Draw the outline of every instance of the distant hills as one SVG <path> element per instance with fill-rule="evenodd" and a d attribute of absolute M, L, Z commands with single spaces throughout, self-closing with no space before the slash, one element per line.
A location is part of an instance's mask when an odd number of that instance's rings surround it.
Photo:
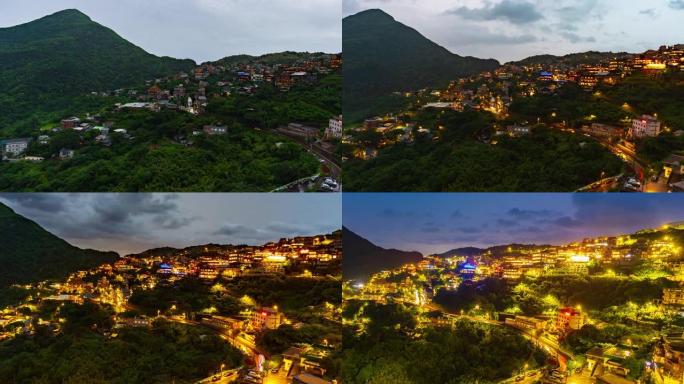
<path fill-rule="evenodd" d="M 74 96 L 83 95 L 93 91 L 111 90 L 140 83 L 145 80 L 193 68 L 196 62 L 190 60 L 182 60 L 166 57 L 158 57 L 147 52 L 124 39 L 111 30 L 95 22 L 78 10 L 71 9 L 62 11 L 22 25 L 0 29 L 0 82 L 3 86 L 0 92 L 0 133 L 9 126 L 15 126 L 20 122 L 31 124 L 30 118 L 36 114 L 43 116 L 58 113 L 68 107 Z"/>
<path fill-rule="evenodd" d="M 495 69 L 500 66 L 497 60 L 485 60 L 472 57 L 464 57 L 454 54 L 423 36 L 416 30 L 396 21 L 393 17 L 379 9 L 372 9 L 344 18 L 343 23 L 344 83 L 343 106 L 346 120 L 359 120 L 370 114 L 379 113 L 391 92 L 414 90 L 434 86 L 441 86 L 458 77 Z"/>
<path fill-rule="evenodd" d="M 111 252 L 104 252 L 80 249 L 53 235 L 36 223 L 17 214 L 7 206 L 0 204 L 0 266 L 0 290 L 14 284 L 23 284 L 52 279 L 58 280 L 64 278 L 69 274 L 78 270 L 93 268 L 105 263 L 110 263 L 118 260 L 118 254 Z"/>
<path fill-rule="evenodd" d="M 408 263 L 414 263 L 422 260 L 423 256 L 420 252 L 409 252 L 392 249 L 385 249 L 378 246 L 353 232 L 345 227 L 342 234 L 343 238 L 343 275 L 345 280 L 354 279 L 364 280 L 374 273 L 384 270 L 392 269 Z"/>
<path fill-rule="evenodd" d="M 508 64 L 519 65 L 536 65 L 565 64 L 571 66 L 582 64 L 597 64 L 604 61 L 610 60 L 615 58 L 620 59 L 633 56 L 632 54 L 624 52 L 615 53 L 611 52 L 607 52 L 587 51 L 589 52 L 574 53 L 561 56 L 551 55 L 538 55 L 529 57 L 519 61 L 506 63 Z"/>
<path fill-rule="evenodd" d="M 249 62 L 258 62 L 268 65 L 283 64 L 287 64 L 289 65 L 315 57 L 320 57 L 327 56 L 330 54 L 320 52 L 312 53 L 306 52 L 284 51 L 285 52 L 270 53 L 258 56 L 246 55 L 247 54 L 228 56 L 211 63 L 214 64 L 231 66 L 234 65 Z"/>
<path fill-rule="evenodd" d="M 484 249 L 473 247 L 465 247 L 463 248 L 459 248 L 450 250 L 446 252 L 435 255 L 439 257 L 446 258 L 457 256 L 468 257 L 480 255 L 486 250 Z"/>

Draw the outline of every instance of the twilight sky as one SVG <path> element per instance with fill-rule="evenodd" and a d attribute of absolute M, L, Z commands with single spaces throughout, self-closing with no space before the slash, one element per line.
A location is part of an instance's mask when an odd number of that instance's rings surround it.
<path fill-rule="evenodd" d="M 0 203 L 6 204 L 19 214 L 36 222 L 49 231 L 79 247 L 116 251 L 123 255 L 162 246 L 183 247 L 210 243 L 259 245 L 285 237 L 325 234 L 341 228 L 342 220 L 341 198 L 339 194 L 268 194 L 264 193 L 212 194 L 41 194 L 32 193 L 28 194 L 0 194 Z"/>
<path fill-rule="evenodd" d="M 561 244 L 583 239 L 587 237 L 631 233 L 641 229 L 654 228 L 669 223 L 684 220 L 684 198 L 676 194 L 516 194 L 512 193 L 492 194 L 343 194 L 343 224 L 350 230 L 382 247 L 421 252 L 425 254 L 440 253 L 456 248 L 468 246 L 484 247 L 514 243 Z"/>
<path fill-rule="evenodd" d="M 0 1 L 0 28 L 12 26 L 34 20 L 61 10 L 75 8 L 88 15 L 91 19 L 112 29 L 126 39 L 153 54 L 192 59 L 201 62 L 220 59 L 226 56 L 238 54 L 262 54 L 289 50 L 337 53 L 341 51 L 341 0 L 115 0 L 46 0 L 12 1 Z"/>
<path fill-rule="evenodd" d="M 399 21 L 416 29 L 427 37 L 455 53 L 485 58 L 495 58 L 502 62 L 518 60 L 537 54 L 566 54 L 591 50 L 641 52 L 667 44 L 684 43 L 684 0 L 456 0 L 342 0 L 344 17 L 366 9 L 379 8 L 392 15 Z"/>

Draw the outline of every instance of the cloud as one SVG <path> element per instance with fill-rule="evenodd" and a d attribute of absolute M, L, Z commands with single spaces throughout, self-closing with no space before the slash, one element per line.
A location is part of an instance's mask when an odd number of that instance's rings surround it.
<path fill-rule="evenodd" d="M 475 45 L 513 45 L 533 43 L 539 40 L 538 37 L 531 34 L 526 34 L 516 35 L 492 33 L 485 28 L 474 27 L 468 30 L 463 31 L 457 35 L 449 36 L 448 37 L 447 43 L 454 46 L 463 47 Z"/>
<path fill-rule="evenodd" d="M 215 235 L 221 235 L 231 237 L 242 237 L 253 238 L 258 236 L 261 232 L 253 228 L 238 224 L 226 223 L 213 233 Z"/>
<path fill-rule="evenodd" d="M 191 224 L 196 218 L 180 216 L 177 203 L 178 195 L 172 194 L 159 195 L 138 193 L 104 194 L 37 194 L 1 194 L 0 198 L 24 213 L 28 213 L 32 219 L 36 220 L 46 227 L 54 228 L 59 236 L 74 239 L 100 238 L 105 239 L 124 239 L 130 237 L 145 238 L 154 227 L 170 230 L 180 229 Z"/>
<path fill-rule="evenodd" d="M 227 237 L 227 241 L 240 242 L 262 243 L 275 240 L 286 237 L 304 236 L 316 234 L 330 233 L 338 228 L 332 225 L 319 225 L 299 224 L 277 221 L 270 223 L 264 227 L 256 228 L 242 224 L 232 223 L 225 223 L 212 233 L 213 235 Z"/>
<path fill-rule="evenodd" d="M 22 206 L 41 211 L 46 212 L 58 213 L 64 210 L 66 205 L 64 199 L 55 199 L 54 195 L 39 193 L 20 194 L 12 193 L 0 193 L 0 198 L 10 201 L 12 201 Z"/>
<path fill-rule="evenodd" d="M 558 8 L 557 14 L 558 14 L 560 20 L 564 20 L 566 22 L 573 22 L 584 21 L 591 16 L 592 11 L 596 9 L 599 4 L 599 0 L 572 0 L 571 5 L 562 6 Z"/>
<path fill-rule="evenodd" d="M 496 222 L 497 226 L 504 227 L 515 227 L 520 225 L 517 221 L 505 219 L 498 219 Z"/>
<path fill-rule="evenodd" d="M 591 37 L 583 37 L 575 33 L 571 32 L 560 32 L 559 35 L 572 43 L 587 42 L 596 42 L 596 40 L 593 36 Z"/>
<path fill-rule="evenodd" d="M 356 13 L 361 10 L 361 6 L 357 0 L 343 0 L 342 2 L 342 6 L 343 14 L 351 14 Z"/>
<path fill-rule="evenodd" d="M 646 9 L 639 11 L 639 14 L 644 15 L 651 16 L 649 17 L 654 17 L 656 16 L 656 12 L 654 8 L 648 8 L 650 9 Z"/>
<path fill-rule="evenodd" d="M 558 226 L 563 227 L 578 227 L 582 226 L 582 221 L 576 219 L 568 216 L 563 216 L 552 221 L 552 223 Z"/>
<path fill-rule="evenodd" d="M 538 218 L 543 217 L 548 217 L 554 215 L 554 212 L 547 210 L 538 210 L 528 209 L 512 208 L 506 214 L 520 220 L 526 220 Z"/>
<path fill-rule="evenodd" d="M 535 5 L 531 3 L 523 1 L 505 0 L 501 2 L 493 5 L 490 3 L 481 8 L 470 8 L 463 6 L 446 11 L 449 14 L 457 15 L 465 19 L 489 21 L 496 20 L 504 20 L 514 24 L 526 24 L 535 22 L 544 18 Z"/>
<path fill-rule="evenodd" d="M 668 2 L 668 6 L 673 9 L 678 10 L 684 10 L 684 0 L 671 0 Z"/>
<path fill-rule="evenodd" d="M 483 231 L 483 229 L 475 227 L 462 227 L 460 228 L 456 228 L 456 231 L 466 234 L 473 234 L 482 233 Z"/>
<path fill-rule="evenodd" d="M 464 217 L 462 212 L 460 210 L 456 210 L 452 212 L 450 216 L 452 219 L 461 218 L 463 218 Z"/>

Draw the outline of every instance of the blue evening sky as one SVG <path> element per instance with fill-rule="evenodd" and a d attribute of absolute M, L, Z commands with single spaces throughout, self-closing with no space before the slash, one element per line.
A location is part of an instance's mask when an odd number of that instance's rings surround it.
<path fill-rule="evenodd" d="M 667 223 L 684 220 L 684 198 L 676 194 L 526 194 L 503 193 L 499 194 L 343 194 L 343 225 L 362 236 L 382 247 L 421 251 L 425 254 L 440 253 L 455 248 L 469 246 L 483 247 L 513 243 L 561 244 L 582 239 L 586 237 L 630 233 L 641 229 L 658 227 Z"/>

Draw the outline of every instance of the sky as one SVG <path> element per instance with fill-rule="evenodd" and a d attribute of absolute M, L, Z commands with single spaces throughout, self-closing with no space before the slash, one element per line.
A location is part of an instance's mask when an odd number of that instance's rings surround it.
<path fill-rule="evenodd" d="M 684 0 L 463 0 L 342 0 L 344 17 L 366 9 L 379 8 L 392 15 L 399 21 L 416 29 L 427 37 L 457 54 L 497 59 L 501 62 L 515 61 L 539 54 L 553 54 L 560 55 L 591 50 L 640 53 L 664 44 L 671 45 L 684 42 Z"/>
<path fill-rule="evenodd" d="M 0 28 L 25 23 L 62 10 L 75 8 L 86 14 L 95 21 L 110 28 L 129 41 L 156 55 L 193 59 L 198 62 L 212 61 L 234 54 L 250 54 L 254 55 L 285 51 L 302 51 L 336 53 L 341 52 L 341 0 L 115 0 L 45 0 L 13 1 L 0 1 Z"/>
<path fill-rule="evenodd" d="M 215 194 L 151 194 L 143 193 L 123 194 L 51 194 L 29 193 L 25 194 L 0 194 L 0 203 L 6 204 L 17 213 L 34 221 L 50 232 L 79 247 L 118 252 L 124 255 L 163 246 L 182 247 L 212 243 L 221 244 L 240 244 L 259 245 L 285 237 L 327 234 L 341 228 L 342 220 L 341 196 L 337 194 L 267 194 L 263 193 Z"/>
<path fill-rule="evenodd" d="M 518 194 L 512 193 L 490 194 L 462 194 L 450 193 L 428 194 L 343 194 L 343 223 L 348 229 L 382 247 L 421 252 L 426 255 L 445 252 L 452 249 L 469 246 L 485 247 L 515 243 L 560 245 L 590 237 L 626 234 L 679 221 L 684 221 L 684 198 L 677 194 Z"/>

